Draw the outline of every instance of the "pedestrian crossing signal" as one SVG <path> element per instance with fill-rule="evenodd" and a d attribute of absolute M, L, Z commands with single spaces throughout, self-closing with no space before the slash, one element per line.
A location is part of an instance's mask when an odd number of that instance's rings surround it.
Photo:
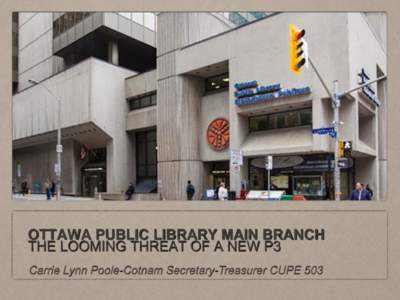
<path fill-rule="evenodd" d="M 347 157 L 351 157 L 352 155 L 352 142 L 350 141 L 345 141 L 344 144 L 344 156 Z"/>
<path fill-rule="evenodd" d="M 352 155 L 352 142 L 350 141 L 339 141 L 339 157 L 351 157 Z"/>
<path fill-rule="evenodd" d="M 307 43 L 304 38 L 305 33 L 305 29 L 299 30 L 295 25 L 291 24 L 290 27 L 290 67 L 291 71 L 298 75 L 302 74 L 301 73 L 301 69 L 304 65 L 308 66 L 308 50 Z"/>

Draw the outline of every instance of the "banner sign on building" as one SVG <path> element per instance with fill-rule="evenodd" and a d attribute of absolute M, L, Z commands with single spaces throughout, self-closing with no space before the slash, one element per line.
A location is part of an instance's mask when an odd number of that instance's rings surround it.
<path fill-rule="evenodd" d="M 239 106 L 249 104 L 257 103 L 261 102 L 268 101 L 279 98 L 293 96 L 302 95 L 311 93 L 311 87 L 308 86 L 301 88 L 282 89 L 281 84 L 276 84 L 264 86 L 259 86 L 257 80 L 247 82 L 239 83 L 234 84 L 236 90 L 234 94 L 236 98 L 234 103 Z"/>
<path fill-rule="evenodd" d="M 364 96 L 369 100 L 373 102 L 375 105 L 380 106 L 381 106 L 381 103 L 376 93 L 376 90 L 370 85 L 364 86 L 361 90 L 360 94 Z M 361 73 L 356 74 L 360 77 L 360 82 L 359 80 L 358 84 L 361 85 L 365 83 L 370 80 L 370 77 L 366 72 L 364 68 L 362 68 L 360 72 Z"/>

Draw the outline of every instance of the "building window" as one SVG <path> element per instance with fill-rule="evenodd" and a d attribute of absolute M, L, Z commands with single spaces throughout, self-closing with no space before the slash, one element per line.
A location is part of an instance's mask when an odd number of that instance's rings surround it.
<path fill-rule="evenodd" d="M 95 149 L 89 149 L 88 154 L 88 162 L 105 162 L 106 160 L 106 148 L 97 148 Z"/>
<path fill-rule="evenodd" d="M 137 181 L 139 182 L 144 179 L 155 178 L 157 177 L 157 157 L 156 142 L 157 144 L 156 130 L 154 129 L 152 130 L 144 131 L 136 133 L 136 145 Z"/>
<path fill-rule="evenodd" d="M 216 91 L 226 89 L 229 87 L 229 75 L 228 73 L 224 73 L 216 76 L 210 77 L 205 79 L 205 88 L 206 92 Z"/>
<path fill-rule="evenodd" d="M 68 30 L 86 18 L 95 13 L 91 12 L 67 12 L 65 13 L 64 13 L 58 18 L 53 21 L 53 38 L 55 38 Z"/>
<path fill-rule="evenodd" d="M 301 126 L 312 125 L 312 109 L 310 108 L 305 109 L 276 113 L 265 115 L 250 117 L 249 120 L 249 126 L 250 132 L 275 129 L 295 127 Z"/>
<path fill-rule="evenodd" d="M 127 99 L 129 105 L 129 109 L 130 111 L 146 107 L 151 106 L 153 106 L 157 104 L 157 97 L 156 93 L 152 93 L 144 96 L 136 97 Z"/>

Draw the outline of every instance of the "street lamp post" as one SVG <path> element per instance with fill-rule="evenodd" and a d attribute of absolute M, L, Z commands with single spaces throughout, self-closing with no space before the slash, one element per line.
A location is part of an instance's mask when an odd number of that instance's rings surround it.
<path fill-rule="evenodd" d="M 55 169 L 57 177 L 57 198 L 58 202 L 61 198 L 61 156 L 63 149 L 61 142 L 61 99 L 60 99 L 51 92 L 45 85 L 40 82 L 30 79 L 29 82 L 33 84 L 42 86 L 57 102 L 57 143 L 56 147 L 57 157 L 57 166 Z"/>

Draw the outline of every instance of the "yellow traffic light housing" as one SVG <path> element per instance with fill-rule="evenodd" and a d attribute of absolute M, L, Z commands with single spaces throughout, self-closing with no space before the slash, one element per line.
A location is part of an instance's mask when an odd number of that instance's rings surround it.
<path fill-rule="evenodd" d="M 295 25 L 291 24 L 290 27 L 290 67 L 291 71 L 298 75 L 302 74 L 301 73 L 301 68 L 307 63 L 308 57 L 308 53 L 307 44 L 303 37 L 304 37 L 305 33 L 305 29 L 299 30 Z"/>
<path fill-rule="evenodd" d="M 344 148 L 345 142 L 343 141 L 339 141 L 339 157 L 342 157 L 340 158 L 344 157 L 345 153 L 345 146 Z"/>

